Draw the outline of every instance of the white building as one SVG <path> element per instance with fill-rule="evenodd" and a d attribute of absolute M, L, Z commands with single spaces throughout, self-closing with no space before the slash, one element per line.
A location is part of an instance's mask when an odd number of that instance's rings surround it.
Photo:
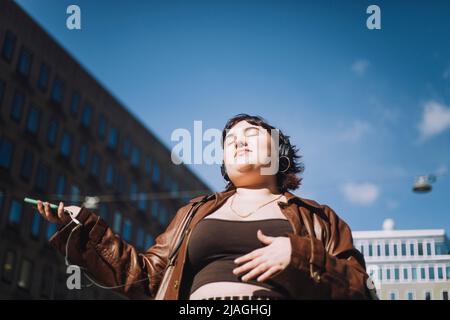
<path fill-rule="evenodd" d="M 379 298 L 383 300 L 395 300 L 399 299 L 406 300 L 449 300 L 450 288 L 450 259 L 449 242 L 444 229 L 420 230 L 395 230 L 393 220 L 387 218 L 383 225 L 383 230 L 375 231 L 357 231 L 353 232 L 355 247 L 364 254 L 368 273 L 373 279 Z"/>

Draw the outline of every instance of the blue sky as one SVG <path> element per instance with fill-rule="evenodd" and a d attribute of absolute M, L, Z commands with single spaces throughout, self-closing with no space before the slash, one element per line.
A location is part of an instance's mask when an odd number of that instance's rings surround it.
<path fill-rule="evenodd" d="M 227 119 L 240 112 L 260 115 L 292 137 L 291 141 L 300 148 L 305 168 L 303 184 L 296 194 L 331 206 L 355 230 L 377 230 L 387 216 L 393 218 L 398 229 L 444 228 L 450 233 L 450 175 L 440 177 L 429 194 L 414 194 L 411 190 L 414 177 L 421 174 L 450 172 L 450 4 L 443 1 L 310 1 L 103 1 L 19 0 L 19 4 L 97 79 L 170 148 L 176 144 L 170 140 L 171 133 L 178 128 L 193 130 L 194 120 L 202 120 L 204 129 L 213 128 L 222 129 Z M 190 165 L 189 167 L 216 191 L 224 187 L 219 165 Z M 75 3 L 81 7 L 81 30 L 67 30 L 66 25 L 66 7 Z M 366 9 L 372 3 L 381 7 L 381 30 L 368 30 L 366 26 Z"/>

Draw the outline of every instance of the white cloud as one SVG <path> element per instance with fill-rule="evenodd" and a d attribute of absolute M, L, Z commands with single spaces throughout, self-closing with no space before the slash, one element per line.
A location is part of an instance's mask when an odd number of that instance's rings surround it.
<path fill-rule="evenodd" d="M 425 104 L 421 122 L 418 127 L 420 132 L 420 139 L 423 141 L 433 136 L 437 135 L 441 133 L 450 127 L 450 108 L 446 106 L 435 101 L 430 101 Z"/>
<path fill-rule="evenodd" d="M 363 59 L 359 59 L 359 60 L 354 61 L 351 67 L 351 69 L 356 75 L 360 76 L 364 75 L 368 68 L 370 64 L 368 60 Z"/>
<path fill-rule="evenodd" d="M 351 183 L 351 182 L 343 185 L 341 189 L 345 197 L 350 203 L 367 206 L 372 204 L 376 201 L 378 197 L 380 192 L 378 187 L 373 184 L 368 182 L 364 183 Z"/>
<path fill-rule="evenodd" d="M 343 141 L 350 142 L 356 142 L 360 140 L 367 133 L 371 131 L 371 126 L 368 122 L 359 120 L 355 120 L 351 125 L 343 129 L 343 131 L 338 134 L 338 138 Z"/>

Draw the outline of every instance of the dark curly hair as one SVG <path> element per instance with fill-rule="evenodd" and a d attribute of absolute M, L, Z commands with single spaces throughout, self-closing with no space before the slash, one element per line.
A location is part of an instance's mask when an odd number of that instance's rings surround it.
<path fill-rule="evenodd" d="M 287 142 L 288 148 L 287 156 L 290 162 L 289 168 L 284 172 L 279 171 L 276 176 L 277 180 L 277 185 L 281 192 L 284 192 L 288 190 L 296 190 L 301 184 L 302 178 L 297 175 L 304 171 L 304 167 L 303 163 L 299 161 L 302 156 L 297 154 L 299 151 L 295 145 L 290 144 L 289 136 L 283 134 L 281 130 L 278 129 L 279 135 L 279 146 Z M 224 141 L 226 136 L 227 130 L 231 129 L 233 126 L 242 121 L 246 121 L 253 125 L 259 126 L 265 128 L 270 134 L 272 129 L 276 129 L 260 116 L 253 116 L 242 113 L 234 116 L 228 120 L 222 132 L 222 148 L 224 145 Z M 236 188 L 230 180 L 229 180 L 226 186 L 226 190 L 230 190 Z M 283 162 L 284 158 L 280 159 L 280 167 Z"/>

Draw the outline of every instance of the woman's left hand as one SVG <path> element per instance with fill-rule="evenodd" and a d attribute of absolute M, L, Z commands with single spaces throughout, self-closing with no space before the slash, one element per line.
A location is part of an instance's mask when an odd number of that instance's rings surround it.
<path fill-rule="evenodd" d="M 274 276 L 286 268 L 290 264 L 292 250 L 290 240 L 288 237 L 273 237 L 264 235 L 261 230 L 258 230 L 257 237 L 266 246 L 255 250 L 234 260 L 235 263 L 238 264 L 246 262 L 245 264 L 234 269 L 233 272 L 236 275 L 252 270 L 242 277 L 242 281 L 247 281 L 258 276 L 257 281 L 262 282 Z"/>

